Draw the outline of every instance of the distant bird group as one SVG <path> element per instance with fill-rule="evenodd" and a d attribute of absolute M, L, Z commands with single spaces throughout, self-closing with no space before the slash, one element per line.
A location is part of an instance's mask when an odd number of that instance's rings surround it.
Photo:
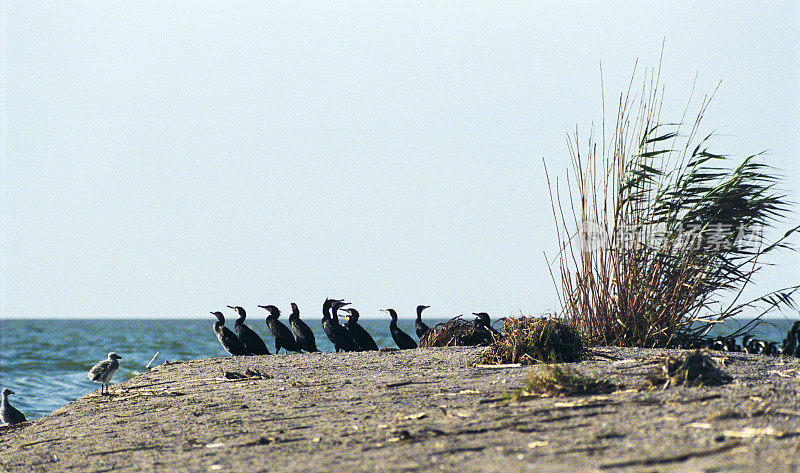
<path fill-rule="evenodd" d="M 333 345 L 336 352 L 367 351 L 380 349 L 374 339 L 358 322 L 360 314 L 355 308 L 346 308 L 350 303 L 340 299 L 327 298 L 322 305 L 321 327 Z M 313 331 L 301 318 L 297 304 L 291 302 L 291 313 L 288 320 L 291 329 L 279 320 L 281 312 L 279 308 L 273 305 L 259 305 L 258 307 L 267 310 L 266 325 L 274 338 L 276 355 L 282 349 L 286 352 L 319 352 Z M 235 333 L 225 326 L 225 316 L 217 311 L 210 312 L 218 319 L 212 328 L 225 351 L 234 356 L 259 355 L 269 355 L 270 353 L 261 337 L 244 323 L 246 316 L 245 309 L 239 306 L 227 306 L 239 315 L 235 323 Z M 389 325 L 390 332 L 394 341 L 399 349 L 410 349 L 417 348 L 417 342 L 410 336 L 399 328 L 397 324 L 398 317 L 395 309 L 385 309 L 391 318 Z M 422 320 L 422 311 L 430 306 L 419 305 L 416 310 L 415 331 L 419 339 L 431 330 Z M 488 321 L 488 316 L 484 312 L 485 322 L 479 317 L 481 326 L 493 331 Z M 340 323 L 339 314 L 340 310 L 347 314 L 345 324 Z"/>
<path fill-rule="evenodd" d="M 724 337 L 720 336 L 704 344 L 702 348 L 708 348 L 714 350 L 732 352 L 741 352 L 774 356 L 780 355 L 800 357 L 800 340 L 797 339 L 800 334 L 800 321 L 796 321 L 787 333 L 786 337 L 779 346 L 777 342 L 770 342 L 755 338 L 748 334 L 744 335 L 741 340 L 741 344 L 737 344 L 735 337 Z"/>
<path fill-rule="evenodd" d="M 337 352 L 344 351 L 375 351 L 380 349 L 373 337 L 358 323 L 360 313 L 354 308 L 343 308 L 352 304 L 341 299 L 327 299 L 323 302 L 321 327 Z M 282 349 L 286 352 L 319 352 L 313 331 L 300 317 L 299 307 L 291 302 L 291 313 L 288 318 L 291 329 L 279 321 L 280 309 L 273 305 L 261 305 L 257 307 L 267 310 L 266 324 L 275 340 L 275 354 Z M 239 315 L 234 324 L 234 332 L 225 326 L 225 316 L 219 311 L 210 312 L 218 319 L 213 326 L 214 332 L 223 348 L 233 356 L 264 355 L 271 354 L 264 341 L 257 333 L 245 324 L 246 310 L 240 306 L 227 306 Z M 750 334 L 744 335 L 739 345 L 734 337 L 716 337 L 700 347 L 723 351 L 800 357 L 800 321 L 795 321 L 781 344 L 753 338 Z M 87 376 L 91 381 L 100 383 L 100 395 L 108 393 L 109 383 L 118 370 L 121 357 L 114 352 L 110 352 L 105 360 L 100 361 L 91 368 Z M 417 348 L 417 342 L 410 336 L 398 327 L 398 316 L 396 310 L 390 309 L 381 310 L 390 316 L 389 329 L 395 343 L 400 350 Z M 0 418 L 4 424 L 12 425 L 27 422 L 26 416 L 9 403 L 9 396 L 16 393 L 6 387 L 2 392 L 2 403 L 0 407 Z M 490 316 L 485 312 L 476 312 L 475 329 L 487 331 L 496 337 L 502 336 L 491 324 Z M 422 321 L 422 312 L 430 306 L 420 305 L 416 307 L 415 333 L 421 341 L 432 329 Z M 339 310 L 346 312 L 346 322 L 341 325 L 338 314 Z"/>

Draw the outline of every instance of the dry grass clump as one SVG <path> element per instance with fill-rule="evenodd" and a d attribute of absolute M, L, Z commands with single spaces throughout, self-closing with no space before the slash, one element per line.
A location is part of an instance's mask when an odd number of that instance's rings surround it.
<path fill-rule="evenodd" d="M 738 160 L 710 150 L 713 135 L 705 135 L 700 125 L 710 99 L 704 97 L 693 121 L 672 123 L 661 119 L 663 92 L 657 71 L 645 76 L 638 94 L 632 78 L 628 91 L 619 96 L 616 122 L 599 136 L 591 133 L 587 141 L 576 134 L 569 141 L 572 171 L 565 180 L 548 181 L 559 243 L 554 279 L 560 278 L 561 313 L 572 321 L 591 345 L 609 346 L 666 347 L 699 345 L 713 325 L 731 317 L 752 314 L 753 318 L 738 334 L 757 323 L 760 317 L 775 309 L 796 308 L 794 297 L 800 293 L 800 285 L 792 285 L 749 301 L 738 300 L 767 264 L 768 255 L 790 246 L 788 239 L 800 233 L 800 226 L 792 219 L 790 201 L 777 187 L 782 175 L 768 164 L 761 153 Z M 785 225 L 786 220 L 792 223 L 784 234 L 764 230 Z"/>
<path fill-rule="evenodd" d="M 731 376 L 718 369 L 708 355 L 697 349 L 677 357 L 666 356 L 658 371 L 649 375 L 647 380 L 654 386 L 661 386 L 663 390 L 670 386 L 696 386 L 703 385 L 708 386 L 726 384 L 732 380 Z"/>
<path fill-rule="evenodd" d="M 584 374 L 576 369 L 561 365 L 546 365 L 542 373 L 530 372 L 526 381 L 524 389 L 515 395 L 519 399 L 525 396 L 534 396 L 545 397 L 575 395 L 586 395 L 607 393 L 617 390 L 618 386 L 613 383 L 595 378 Z"/>
<path fill-rule="evenodd" d="M 518 363 L 525 364 L 567 362 L 576 362 L 581 360 L 585 353 L 583 340 L 576 328 L 561 321 L 550 318 L 510 318 L 505 318 L 505 336 L 493 343 L 489 349 L 482 354 L 481 362 L 485 364 L 501 364 Z"/>
<path fill-rule="evenodd" d="M 486 346 L 491 345 L 496 337 L 490 332 L 484 329 L 476 327 L 474 323 L 463 320 L 458 316 L 444 323 L 439 323 L 421 338 L 419 343 L 419 347 L 436 347 L 459 346 Z"/>

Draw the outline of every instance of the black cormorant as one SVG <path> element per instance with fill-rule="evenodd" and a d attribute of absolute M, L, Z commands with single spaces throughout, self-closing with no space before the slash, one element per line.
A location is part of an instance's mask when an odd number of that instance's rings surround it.
<path fill-rule="evenodd" d="M 378 350 L 378 347 L 372 336 L 358 323 L 359 315 L 358 311 L 352 308 L 350 309 L 345 309 L 349 314 L 345 327 L 349 331 L 360 348 L 367 351 L 374 350 Z"/>
<path fill-rule="evenodd" d="M 234 323 L 235 331 L 239 339 L 242 343 L 247 351 L 252 355 L 271 355 L 263 340 L 257 333 L 244 324 L 246 317 L 246 312 L 241 306 L 227 306 L 236 311 L 239 317 Z"/>
<path fill-rule="evenodd" d="M 493 328 L 491 324 L 490 317 L 488 313 L 482 312 L 480 313 L 473 313 L 473 315 L 476 315 L 475 326 L 489 331 L 496 337 L 500 337 L 500 332 Z"/>
<path fill-rule="evenodd" d="M 338 352 L 339 350 L 348 351 L 361 351 L 361 348 L 348 330 L 340 324 L 338 316 L 338 310 L 342 307 L 351 304 L 341 301 L 334 300 L 331 309 L 331 320 L 329 325 L 334 337 L 334 344 Z"/>
<path fill-rule="evenodd" d="M 322 310 L 323 316 L 321 322 L 322 327 L 328 338 L 334 345 L 336 352 L 338 352 L 339 348 L 336 341 L 336 336 L 332 327 L 332 319 L 330 311 L 331 307 L 336 300 L 327 298 L 323 304 Z"/>
<path fill-rule="evenodd" d="M 289 316 L 289 320 L 296 343 L 302 349 L 308 352 L 318 352 L 313 331 L 300 318 L 298 306 L 294 303 L 291 303 L 292 312 Z"/>
<path fill-rule="evenodd" d="M 112 351 L 107 356 L 106 360 L 101 361 L 92 367 L 87 375 L 90 380 L 101 384 L 101 394 L 105 393 L 103 387 L 108 394 L 108 385 L 120 366 L 118 360 L 123 358 Z"/>
<path fill-rule="evenodd" d="M 781 354 L 785 355 L 794 356 L 796 352 L 798 339 L 797 340 L 798 332 L 800 329 L 800 321 L 795 321 L 791 328 L 787 334 L 787 338 L 784 340 L 783 345 L 781 350 Z"/>
<path fill-rule="evenodd" d="M 294 338 L 290 329 L 277 319 L 280 315 L 280 311 L 275 305 L 259 306 L 259 307 L 267 310 L 271 313 L 266 319 L 266 323 L 275 338 L 276 355 L 279 352 L 280 348 L 284 348 L 287 352 L 290 351 L 300 352 L 301 350 Z"/>
<path fill-rule="evenodd" d="M 742 337 L 742 342 L 741 347 L 743 352 L 748 353 L 756 353 L 756 349 L 753 347 L 752 340 L 753 339 L 751 335 L 747 334 Z"/>
<path fill-rule="evenodd" d="M 422 339 L 425 334 L 430 331 L 430 328 L 423 322 L 421 318 L 423 309 L 424 310 L 430 307 L 429 306 L 419 305 L 416 310 L 417 316 L 415 323 L 415 329 L 418 339 Z"/>
<path fill-rule="evenodd" d="M 8 396 L 15 393 L 6 387 L 2 392 L 3 399 L 0 405 L 0 419 L 4 423 L 10 425 L 26 422 L 27 420 L 24 414 L 9 403 Z"/>
<path fill-rule="evenodd" d="M 398 318 L 395 309 L 385 309 L 383 311 L 388 313 L 391 317 L 390 328 L 391 335 L 399 349 L 412 349 L 417 348 L 417 343 L 407 334 L 397 327 L 397 321 Z"/>
<path fill-rule="evenodd" d="M 332 307 L 336 304 L 335 313 L 341 306 L 349 304 L 342 301 L 344 300 L 326 299 L 322 307 L 323 316 L 321 322 L 322 327 L 328 338 L 334 346 L 336 352 L 342 351 L 355 351 L 355 342 L 347 330 L 338 323 L 338 314 L 335 321 L 331 314 Z"/>
<path fill-rule="evenodd" d="M 224 316 L 221 312 L 215 311 L 217 312 L 211 312 L 217 319 L 213 326 L 215 334 L 223 347 L 227 352 L 234 356 L 242 356 L 249 355 L 249 353 L 242 342 L 239 339 L 233 331 L 224 326 L 225 320 Z"/>

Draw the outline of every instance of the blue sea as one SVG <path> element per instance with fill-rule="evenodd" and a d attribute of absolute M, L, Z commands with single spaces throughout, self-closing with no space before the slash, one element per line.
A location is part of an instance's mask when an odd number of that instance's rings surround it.
<path fill-rule="evenodd" d="M 114 351 L 123 357 L 120 368 L 111 384 L 122 381 L 146 371 L 146 366 L 156 352 L 161 352 L 154 364 L 160 364 L 166 361 L 187 360 L 227 356 L 213 333 L 213 319 L 82 319 L 78 320 L 2 319 L 0 323 L 0 388 L 8 387 L 17 393 L 11 397 L 11 402 L 31 419 L 44 416 L 79 397 L 98 389 L 99 385 L 88 380 L 86 374 L 91 366 L 105 358 L 108 352 Z M 765 321 L 753 332 L 758 338 L 781 342 L 793 320 L 775 319 Z M 360 319 L 360 323 L 372 334 L 379 346 L 394 346 L 386 319 Z M 318 347 L 323 351 L 333 351 L 333 347 L 323 332 L 318 319 L 307 319 L 307 323 L 315 331 Z M 263 322 L 247 324 L 259 333 L 274 354 L 274 341 Z M 737 328 L 743 321 L 728 321 L 714 330 L 718 334 L 726 334 Z M 400 319 L 399 327 L 413 336 L 415 323 L 409 319 Z M 431 327 L 443 320 L 425 320 Z"/>

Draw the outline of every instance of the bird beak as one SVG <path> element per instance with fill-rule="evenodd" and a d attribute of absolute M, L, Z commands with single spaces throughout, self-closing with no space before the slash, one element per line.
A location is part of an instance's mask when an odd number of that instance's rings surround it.
<path fill-rule="evenodd" d="M 263 309 L 267 309 L 267 306 L 265 306 L 259 305 L 258 307 Z"/>
<path fill-rule="evenodd" d="M 210 313 L 214 315 L 216 315 L 215 312 L 211 311 Z"/>
<path fill-rule="evenodd" d="M 232 309 L 236 309 L 234 308 L 236 307 L 228 305 L 227 307 Z"/>

